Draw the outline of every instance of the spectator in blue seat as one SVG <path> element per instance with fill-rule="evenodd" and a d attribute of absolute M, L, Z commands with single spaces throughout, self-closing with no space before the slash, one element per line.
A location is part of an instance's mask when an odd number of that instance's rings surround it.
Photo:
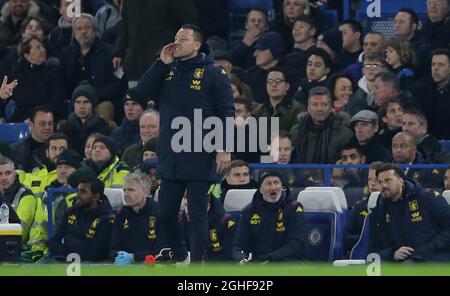
<path fill-rule="evenodd" d="M 282 65 L 281 61 L 285 52 L 285 48 L 283 44 L 282 36 L 277 32 L 269 31 L 261 34 L 256 42 L 255 47 L 254 56 L 256 59 L 256 66 L 250 68 L 242 75 L 241 80 L 250 86 L 254 97 L 254 100 L 259 103 L 263 103 L 267 96 L 266 87 L 266 81 L 268 70 L 278 65 Z"/>
<path fill-rule="evenodd" d="M 309 51 L 307 58 L 306 71 L 306 77 L 301 78 L 298 89 L 293 98 L 304 106 L 307 106 L 308 102 L 308 92 L 312 89 L 316 87 L 328 87 L 328 82 L 329 76 L 331 72 L 332 62 L 327 52 L 320 48 L 314 48 Z"/>
<path fill-rule="evenodd" d="M 62 118 L 63 114 L 62 108 L 64 100 L 63 93 L 62 78 L 59 66 L 48 62 L 47 56 L 47 52 L 41 40 L 36 37 L 31 37 L 22 41 L 20 45 L 20 57 L 16 64 L 10 69 L 6 73 L 9 78 L 18 80 L 19 84 L 15 89 L 7 104 L 11 105 L 12 112 L 7 119 L 10 122 L 20 122 L 29 118 L 29 111 L 39 105 L 46 104 L 51 108 L 56 118 L 58 119 Z"/>
<path fill-rule="evenodd" d="M 432 163 L 450 163 L 450 153 L 445 149 L 441 145 L 436 137 L 428 133 L 428 122 L 424 114 L 420 110 L 416 109 L 407 109 L 404 114 L 402 118 L 402 130 L 409 133 L 413 136 L 416 141 L 417 145 L 417 150 L 427 159 Z"/>
<path fill-rule="evenodd" d="M 335 113 L 346 111 L 349 102 L 352 96 L 355 89 L 355 84 L 353 79 L 350 75 L 343 73 L 337 73 L 332 75 L 328 81 L 328 87 L 331 93 L 332 97 L 333 104 L 333 108 Z"/>
<path fill-rule="evenodd" d="M 257 188 L 257 184 L 251 177 L 250 169 L 249 165 L 245 161 L 239 160 L 233 160 L 227 170 L 226 177 L 220 184 L 220 200 L 223 205 L 227 191 L 233 189 L 253 189 Z"/>
<path fill-rule="evenodd" d="M 450 168 L 448 168 L 445 170 L 444 179 L 444 190 L 450 190 Z"/>
<path fill-rule="evenodd" d="M 355 115 L 358 112 L 365 109 L 371 109 L 375 110 L 373 92 L 376 84 L 375 80 L 378 74 L 386 69 L 387 65 L 384 52 L 383 53 L 377 52 L 371 52 L 363 55 L 363 61 L 361 66 L 362 68 L 363 76 L 357 83 L 358 87 L 355 91 L 348 104 L 346 110 L 347 113 L 351 116 Z"/>
<path fill-rule="evenodd" d="M 95 89 L 86 81 L 82 81 L 78 87 L 72 92 L 72 101 L 74 105 L 74 111 L 70 114 L 61 131 L 69 137 L 72 146 L 78 153 L 83 154 L 84 150 L 84 145 L 89 135 L 96 132 L 106 135 L 110 135 L 112 129 L 108 125 L 102 117 L 100 117 L 98 113 L 94 111 L 94 106 L 96 105 L 97 97 Z"/>
<path fill-rule="evenodd" d="M 392 137 L 397 133 L 402 130 L 402 120 L 404 112 L 403 108 L 399 99 L 397 98 L 392 98 L 382 105 L 381 106 L 378 112 L 378 116 L 381 120 L 380 125 L 380 129 L 378 132 L 378 137 L 380 142 L 386 149 L 390 149 L 392 141 Z"/>
<path fill-rule="evenodd" d="M 151 185 L 148 178 L 144 175 L 134 173 L 130 173 L 125 179 L 123 196 L 125 205 L 117 214 L 115 219 L 111 237 L 110 252 L 110 259 L 114 260 L 116 264 L 123 265 L 127 265 L 134 262 L 141 263 L 144 261 L 146 255 L 155 255 L 159 252 L 161 241 L 160 234 L 158 229 L 157 208 L 157 204 L 150 198 L 150 191 Z"/>
<path fill-rule="evenodd" d="M 139 120 L 140 137 L 140 141 L 130 146 L 123 152 L 121 160 L 125 162 L 130 168 L 134 168 L 142 162 L 142 158 L 144 150 L 144 145 L 152 139 L 156 139 L 159 137 L 160 127 L 160 119 L 159 112 L 154 110 L 145 110 L 142 114 Z"/>
<path fill-rule="evenodd" d="M 392 154 L 393 158 L 391 162 L 399 164 L 428 164 L 431 162 L 423 156 L 417 149 L 417 144 L 414 137 L 408 132 L 400 132 L 394 136 L 392 142 Z M 444 170 L 440 169 L 417 169 L 407 168 L 405 171 L 405 176 L 414 181 L 420 183 L 423 187 L 434 188 L 443 188 L 442 183 Z"/>
<path fill-rule="evenodd" d="M 434 192 L 426 192 L 416 183 L 406 179 L 403 171 L 393 164 L 385 164 L 377 170 L 376 174 L 379 182 L 381 192 L 377 202 L 377 206 L 372 210 L 369 240 L 369 253 L 378 253 L 382 260 L 397 262 L 435 262 L 450 261 L 450 206 L 441 195 L 435 196 Z"/>
<path fill-rule="evenodd" d="M 376 175 L 376 170 L 384 164 L 381 162 L 374 162 L 370 164 L 368 172 L 368 180 L 366 188 L 364 188 L 364 194 L 361 200 L 354 205 L 350 212 L 348 216 L 346 225 L 344 229 L 344 256 L 349 257 L 350 252 L 353 247 L 358 241 L 361 235 L 365 219 L 368 215 L 368 199 L 372 193 L 380 191 L 378 181 Z"/>
<path fill-rule="evenodd" d="M 49 49 L 50 54 L 57 57 L 60 57 L 64 48 L 71 45 L 74 42 L 72 26 L 72 21 L 73 17 L 69 16 L 68 13 L 71 9 L 67 7 L 72 3 L 70 0 L 60 0 L 59 9 L 59 13 L 61 16 L 57 23 L 57 26 L 51 30 L 49 36 L 48 34 L 47 42 Z"/>
<path fill-rule="evenodd" d="M 19 164 L 27 172 L 31 172 L 32 169 L 40 164 L 46 158 L 45 149 L 45 144 L 46 142 L 54 132 L 54 120 L 53 113 L 47 106 L 39 106 L 34 109 L 30 117 L 30 123 L 31 137 L 20 142 L 12 145 L 11 148 L 14 152 L 12 156 L 14 162 Z"/>
<path fill-rule="evenodd" d="M 279 130 L 289 130 L 298 122 L 297 117 L 298 114 L 306 110 L 304 105 L 292 99 L 291 82 L 289 75 L 285 68 L 279 67 L 275 67 L 267 70 L 266 89 L 268 95 L 268 99 L 265 99 L 264 102 L 253 110 L 253 116 L 258 119 L 261 118 L 268 118 L 268 130 L 271 130 L 271 118 L 278 117 Z"/>
<path fill-rule="evenodd" d="M 424 36 L 423 33 L 418 30 L 419 24 L 419 18 L 416 12 L 409 8 L 400 8 L 397 13 L 394 19 L 394 25 L 393 27 L 395 36 L 406 39 L 410 43 L 412 48 L 415 53 L 416 57 L 418 57 L 416 67 L 415 66 L 417 76 L 427 75 L 431 72 L 428 66 L 431 58 L 430 54 L 432 49 L 431 47 L 431 43 L 427 40 L 427 36 Z"/>
<path fill-rule="evenodd" d="M 306 76 L 306 71 L 307 57 L 309 56 L 309 52 L 315 48 L 317 42 L 315 37 L 317 32 L 317 26 L 314 19 L 309 16 L 301 16 L 295 20 L 294 25 L 292 30 L 292 34 L 295 42 L 293 47 L 291 51 L 286 55 L 285 60 L 286 64 L 291 66 L 297 69 L 298 76 L 302 78 Z"/>
<path fill-rule="evenodd" d="M 362 52 L 362 47 L 361 43 L 363 30 L 362 25 L 358 21 L 352 20 L 345 20 L 340 24 L 339 29 L 342 34 L 342 49 L 338 57 L 339 63 L 345 68 L 348 66 L 357 62 L 359 57 Z"/>
<path fill-rule="evenodd" d="M 352 139 L 352 131 L 347 127 L 348 119 L 343 112 L 339 113 L 333 113 L 331 95 L 328 89 L 324 87 L 317 87 L 310 90 L 309 95 L 307 108 L 308 112 L 299 116 L 299 123 L 292 128 L 290 132 L 294 148 L 296 152 L 295 163 L 334 163 L 339 159 L 341 148 Z"/>
<path fill-rule="evenodd" d="M 80 255 L 82 261 L 100 261 L 105 260 L 110 256 L 108 251 L 114 220 L 114 215 L 112 211 L 111 206 L 107 198 L 104 194 L 104 184 L 99 180 L 91 176 L 83 176 L 79 181 L 78 189 L 74 206 L 67 209 L 64 215 L 62 223 L 56 230 L 54 236 L 50 239 L 48 247 L 52 258 L 65 261 L 68 254 L 72 253 L 76 253 Z"/>
<path fill-rule="evenodd" d="M 65 48 L 62 53 L 61 60 L 64 78 L 64 86 L 66 93 L 66 97 L 70 97 L 75 88 L 84 80 L 88 81 L 96 91 L 98 99 L 94 108 L 109 122 L 114 120 L 114 108 L 119 108 L 122 97 L 126 90 L 126 83 L 124 79 L 119 78 L 115 75 L 112 63 L 112 48 L 108 45 L 102 42 L 96 35 L 96 30 L 93 16 L 83 13 L 79 17 L 75 17 L 72 22 L 72 26 L 76 42 Z"/>
<path fill-rule="evenodd" d="M 350 187 L 364 187 L 367 182 L 367 170 L 362 168 L 344 168 L 340 169 L 333 169 L 333 185 L 340 187 L 344 189 Z M 355 143 L 349 143 L 342 148 L 341 153 L 341 158 L 335 164 L 348 165 L 361 165 L 366 163 L 366 157 L 361 150 L 359 146 Z M 353 206 L 347 198 L 350 209 Z M 356 201 L 350 201 L 353 203 Z"/>
<path fill-rule="evenodd" d="M 259 184 L 259 189 L 254 195 L 251 203 L 243 209 L 239 223 L 233 249 L 233 259 L 241 264 L 245 264 L 251 261 L 264 262 L 296 261 L 307 258 L 305 246 L 305 219 L 303 215 L 303 209 L 300 203 L 295 200 L 291 200 L 289 194 L 289 189 L 284 186 L 280 176 L 275 172 L 267 172 L 261 176 Z"/>
<path fill-rule="evenodd" d="M 429 132 L 440 140 L 445 139 L 450 140 L 450 129 L 447 127 L 450 126 L 450 118 L 447 111 L 450 107 L 450 52 L 446 49 L 438 49 L 432 52 L 431 73 L 432 71 L 431 77 L 427 77 L 418 83 L 413 95 L 418 101 L 420 106 L 428 121 Z"/>
<path fill-rule="evenodd" d="M 432 49 L 444 48 L 448 47 L 450 40 L 450 14 L 450 3 L 446 0 L 427 0 L 427 9 L 428 19 L 425 23 L 422 29 L 423 33 L 427 38 L 432 45 Z"/>
<path fill-rule="evenodd" d="M 350 123 L 355 133 L 356 142 L 365 156 L 368 163 L 376 161 L 387 161 L 390 157 L 389 150 L 383 147 L 377 135 L 379 128 L 379 122 L 378 117 L 376 113 L 368 110 L 361 110 L 351 118 Z"/>
<path fill-rule="evenodd" d="M 1 14 L 0 37 L 0 45 L 4 46 L 15 45 L 19 43 L 20 39 L 20 31 L 21 25 L 24 19 L 28 16 L 38 16 L 40 12 L 40 9 L 36 2 L 29 0 L 9 0 L 2 8 Z"/>
<path fill-rule="evenodd" d="M 120 151 L 125 151 L 130 145 L 140 142 L 139 127 L 139 119 L 146 108 L 144 105 L 140 105 L 140 101 L 133 98 L 131 93 L 128 91 L 124 98 L 124 103 L 123 107 L 124 109 L 125 117 L 122 121 L 121 125 L 114 129 L 110 136 L 117 142 Z"/>
<path fill-rule="evenodd" d="M 267 14 L 264 10 L 254 9 L 247 14 L 245 27 L 246 31 L 243 39 L 238 41 L 233 42 L 230 46 L 230 50 L 231 60 L 233 64 L 240 67 L 245 70 L 255 65 L 256 61 L 254 56 L 255 46 L 258 39 L 261 34 L 268 30 L 268 23 Z"/>
<path fill-rule="evenodd" d="M 400 85 L 400 90 L 411 90 L 414 84 L 416 79 L 416 75 L 414 69 L 416 61 L 416 56 L 408 40 L 398 37 L 393 37 L 385 42 L 386 50 L 386 60 L 388 64 L 391 71 L 396 74 L 398 80 Z"/>
<path fill-rule="evenodd" d="M 345 73 L 350 75 L 357 81 L 361 79 L 365 75 L 363 72 L 363 65 L 364 67 L 363 61 L 366 55 L 373 53 L 380 53 L 384 54 L 384 41 L 385 43 L 384 35 L 378 32 L 368 32 L 365 36 L 363 42 L 363 52 L 358 56 L 358 61 L 353 64 L 348 66 L 344 71 Z"/>
<path fill-rule="evenodd" d="M 295 163 L 295 155 L 294 148 L 292 143 L 291 136 L 288 132 L 282 130 L 272 135 L 269 150 L 271 156 L 275 164 L 282 165 Z M 273 171 L 279 174 L 284 184 L 285 184 L 289 187 L 302 187 L 313 186 L 320 182 L 316 179 L 318 170 L 310 169 L 294 169 L 282 167 L 278 169 L 273 169 Z M 260 176 L 265 171 L 259 171 L 256 176 Z"/>

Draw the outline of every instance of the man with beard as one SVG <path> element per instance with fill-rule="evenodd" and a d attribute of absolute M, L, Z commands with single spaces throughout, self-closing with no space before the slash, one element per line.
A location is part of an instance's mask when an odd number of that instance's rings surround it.
<path fill-rule="evenodd" d="M 49 251 L 51 258 L 63 260 L 65 261 L 68 254 L 72 253 L 76 253 L 80 255 L 82 261 L 100 261 L 108 258 L 108 249 L 114 220 L 114 216 L 110 205 L 107 198 L 104 194 L 104 185 L 100 180 L 90 177 L 85 177 L 80 179 L 76 199 L 74 206 L 68 209 L 65 213 L 62 223 L 57 229 L 54 236 L 49 242 Z"/>
<path fill-rule="evenodd" d="M 416 262 L 437 262 L 450 260 L 450 205 L 440 195 L 436 197 L 434 193 L 425 191 L 416 183 L 405 178 L 403 171 L 393 164 L 385 164 L 378 169 L 376 173 L 381 191 L 376 207 L 372 210 L 369 240 L 369 253 L 378 253 L 382 260 L 388 261 L 401 262 L 411 261 Z"/>
<path fill-rule="evenodd" d="M 34 2 L 30 0 L 9 0 L 5 5 L 2 10 L 1 20 L 0 25 L 0 45 L 3 46 L 13 45 L 17 44 L 20 40 L 20 31 L 23 20 L 28 16 L 32 16 L 36 17 L 39 13 L 39 9 L 38 5 Z"/>

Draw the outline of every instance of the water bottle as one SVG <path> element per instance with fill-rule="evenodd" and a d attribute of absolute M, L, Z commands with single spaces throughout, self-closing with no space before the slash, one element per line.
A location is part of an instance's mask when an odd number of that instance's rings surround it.
<path fill-rule="evenodd" d="M 8 224 L 9 222 L 9 208 L 6 202 L 3 202 L 1 206 L 0 207 L 0 224 Z"/>

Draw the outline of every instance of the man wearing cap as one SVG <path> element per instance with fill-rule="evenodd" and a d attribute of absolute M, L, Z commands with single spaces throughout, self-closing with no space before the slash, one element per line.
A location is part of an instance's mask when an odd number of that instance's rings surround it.
<path fill-rule="evenodd" d="M 197 125 L 194 121 L 194 113 L 201 111 L 202 117 L 197 123 L 203 124 L 204 118 L 215 117 L 224 126 L 227 118 L 234 119 L 234 108 L 230 81 L 225 70 L 221 67 L 214 64 L 209 48 L 203 42 L 203 35 L 196 25 L 187 24 L 182 26 L 175 36 L 175 42 L 167 45 L 163 48 L 159 59 L 153 63 L 135 89 L 137 94 L 144 99 L 150 97 L 157 98 L 160 112 L 161 128 L 160 135 L 158 139 L 158 172 L 162 180 L 159 195 L 159 212 L 163 231 L 173 252 L 176 262 L 183 264 L 189 264 L 191 259 L 195 261 L 202 261 L 207 243 L 208 228 L 207 221 L 207 194 L 211 183 L 217 181 L 217 173 L 222 173 L 229 165 L 231 158 L 230 152 L 225 151 L 225 147 L 212 147 L 213 152 L 208 152 L 202 147 L 195 149 L 198 145 L 202 146 L 204 137 L 210 130 L 201 126 L 192 128 L 199 137 L 201 142 L 195 142 L 197 137 L 192 137 L 194 141 L 188 140 L 186 149 L 179 149 L 180 142 L 176 135 L 182 130 L 180 125 L 171 128 L 181 117 L 191 125 Z M 178 216 L 179 206 L 186 189 L 188 193 L 190 218 L 194 229 L 191 234 L 191 257 L 183 245 L 181 229 L 178 224 Z"/>
<path fill-rule="evenodd" d="M 256 58 L 256 66 L 251 68 L 247 71 L 245 76 L 242 77 L 243 82 L 247 83 L 251 87 L 255 102 L 263 103 L 267 96 L 266 89 L 266 84 L 267 70 L 281 64 L 279 63 L 285 52 L 282 36 L 277 32 L 269 31 L 260 35 L 255 45 L 254 57 Z"/>
<path fill-rule="evenodd" d="M 74 111 L 69 116 L 62 129 L 62 132 L 67 135 L 74 150 L 81 154 L 84 152 L 84 145 L 88 136 L 94 132 L 98 132 L 106 135 L 110 135 L 111 129 L 102 117 L 99 116 L 94 110 L 97 100 L 97 95 L 95 89 L 86 81 L 82 81 L 72 94 L 72 101 L 74 105 Z"/>
<path fill-rule="evenodd" d="M 145 144 L 151 140 L 153 140 L 153 146 L 156 146 L 157 140 L 159 136 L 160 130 L 160 115 L 158 111 L 154 110 L 145 110 L 142 114 L 139 120 L 139 127 L 140 141 L 128 147 L 123 153 L 121 160 L 125 162 L 130 168 L 134 168 L 142 162 L 142 158 Z M 153 151 L 156 152 L 156 147 L 153 147 Z"/>
<path fill-rule="evenodd" d="M 48 233 L 48 196 L 46 192 L 48 188 L 68 188 L 68 177 L 77 169 L 81 167 L 81 156 L 75 151 L 71 149 L 66 149 L 58 155 L 56 163 L 56 178 L 50 183 L 44 186 L 45 192 L 41 199 L 39 197 L 36 212 L 35 219 L 30 231 L 30 242 L 33 262 L 47 253 Z M 52 198 L 53 220 L 53 224 L 55 228 L 60 226 L 63 220 L 64 213 L 72 204 L 75 197 L 75 193 L 63 192 L 53 194 Z"/>
<path fill-rule="evenodd" d="M 104 184 L 98 179 L 87 176 L 82 176 L 79 183 L 74 206 L 70 208 L 65 212 L 62 223 L 56 230 L 55 234 L 49 241 L 48 247 L 51 258 L 66 261 L 67 255 L 71 253 L 76 253 L 80 256 L 82 261 L 99 261 L 106 260 L 109 256 L 109 246 L 114 220 L 114 215 L 106 196 L 104 194 Z"/>
<path fill-rule="evenodd" d="M 122 121 L 121 125 L 114 129 L 110 136 L 117 142 L 119 150 L 124 152 L 126 148 L 134 144 L 139 142 L 140 138 L 139 131 L 139 119 L 146 108 L 146 105 L 140 105 L 140 101 L 133 98 L 132 94 L 131 92 L 127 92 L 124 98 L 124 103 L 123 107 L 124 109 L 125 117 Z"/>
<path fill-rule="evenodd" d="M 264 10 L 253 9 L 247 14 L 245 27 L 246 31 L 243 39 L 235 42 L 231 43 L 230 47 L 231 61 L 236 65 L 240 67 L 245 70 L 255 65 L 255 56 L 254 58 L 255 45 L 260 35 L 268 30 L 268 21 L 267 14 Z"/>
<path fill-rule="evenodd" d="M 124 182 L 124 178 L 129 172 L 128 166 L 125 163 L 121 162 L 118 156 L 119 154 L 115 141 L 110 137 L 102 135 L 99 135 L 94 139 L 92 151 L 92 159 L 86 161 L 86 164 L 95 171 L 98 176 L 98 179 L 104 183 L 105 188 L 122 188 Z"/>
<path fill-rule="evenodd" d="M 289 194 L 289 189 L 284 186 L 280 176 L 275 172 L 267 172 L 261 175 L 259 183 L 259 189 L 254 195 L 251 203 L 244 208 L 241 214 L 234 244 L 233 253 L 233 259 L 241 264 L 245 264 L 251 260 L 259 262 L 270 262 L 293 261 L 299 260 L 307 258 L 305 243 L 305 220 L 301 204 L 295 200 L 291 200 Z"/>
<path fill-rule="evenodd" d="M 333 65 L 333 72 L 341 70 L 344 67 L 338 59 L 338 55 L 339 56 L 342 50 L 343 40 L 341 31 L 337 28 L 331 28 L 318 36 L 317 41 L 317 47 L 325 50 L 331 58 Z"/>
<path fill-rule="evenodd" d="M 351 140 L 352 136 L 352 132 L 347 126 L 348 119 L 344 112 L 336 113 L 333 112 L 332 100 L 329 90 L 325 87 L 317 87 L 310 90 L 309 94 L 307 112 L 299 115 L 299 123 L 292 128 L 290 132 L 294 148 L 296 151 L 296 156 L 295 163 L 335 163 L 340 157 L 340 152 L 343 146 Z"/>
<path fill-rule="evenodd" d="M 379 128 L 378 121 L 378 116 L 375 112 L 368 110 L 361 110 L 350 119 L 350 124 L 355 134 L 356 140 L 361 150 L 366 157 L 368 163 L 371 163 L 375 161 L 387 161 L 390 157 L 389 151 L 380 143 L 377 136 L 377 132 Z"/>
<path fill-rule="evenodd" d="M 33 168 L 32 172 L 27 174 L 26 179 L 23 183 L 31 189 L 36 196 L 41 196 L 44 192 L 46 186 L 56 179 L 57 174 L 56 169 L 56 164 L 58 155 L 65 150 L 69 148 L 69 141 L 66 135 L 57 132 L 52 134 L 46 142 L 46 158 L 42 160 L 39 166 Z"/>

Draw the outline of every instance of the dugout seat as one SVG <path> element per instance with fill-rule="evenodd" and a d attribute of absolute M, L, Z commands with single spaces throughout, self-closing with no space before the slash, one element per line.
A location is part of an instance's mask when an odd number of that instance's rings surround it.
<path fill-rule="evenodd" d="M 257 189 L 233 189 L 228 191 L 225 197 L 224 202 L 224 208 L 231 216 L 235 221 L 239 221 L 241 210 L 251 202 L 254 195 Z"/>

